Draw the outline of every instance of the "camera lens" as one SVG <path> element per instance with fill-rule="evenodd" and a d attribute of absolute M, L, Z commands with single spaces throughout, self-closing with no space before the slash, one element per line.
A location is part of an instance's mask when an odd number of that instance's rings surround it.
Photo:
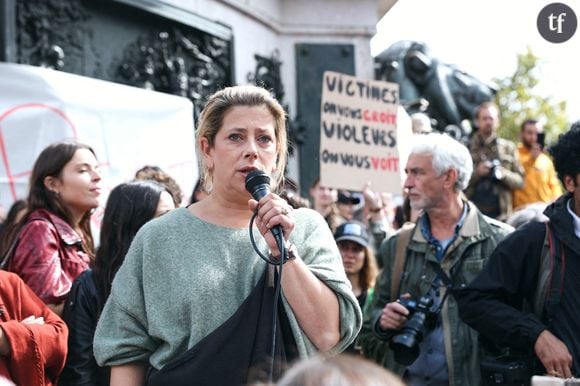
<path fill-rule="evenodd" d="M 426 314 L 423 312 L 415 312 L 409 320 L 405 324 L 401 330 L 401 332 L 392 338 L 390 346 L 394 352 L 395 360 L 399 363 L 405 366 L 411 365 L 417 358 L 420 352 L 419 344 L 422 340 L 426 330 Z"/>

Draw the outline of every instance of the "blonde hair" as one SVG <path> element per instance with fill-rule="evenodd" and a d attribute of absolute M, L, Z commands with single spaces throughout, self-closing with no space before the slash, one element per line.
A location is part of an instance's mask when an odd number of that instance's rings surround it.
<path fill-rule="evenodd" d="M 210 96 L 199 118 L 196 137 L 198 154 L 201 154 L 201 139 L 205 138 L 210 146 L 214 145 L 216 136 L 222 126 L 224 117 L 231 108 L 237 106 L 266 106 L 274 118 L 274 126 L 276 141 L 277 158 L 276 163 L 276 172 L 272 177 L 272 184 L 274 191 L 282 186 L 287 156 L 287 145 L 286 112 L 277 100 L 266 89 L 248 84 L 247 86 L 236 86 L 224 88 Z M 212 178 L 211 173 L 202 156 L 200 159 L 200 171 L 202 183 L 205 191 L 209 192 L 212 188 Z"/>
<path fill-rule="evenodd" d="M 332 357 L 326 357 L 318 355 L 298 362 L 289 369 L 279 381 L 276 386 L 349 386 L 353 385 L 364 386 L 404 386 L 404 383 L 396 375 L 375 363 L 361 357 L 343 354 Z"/>

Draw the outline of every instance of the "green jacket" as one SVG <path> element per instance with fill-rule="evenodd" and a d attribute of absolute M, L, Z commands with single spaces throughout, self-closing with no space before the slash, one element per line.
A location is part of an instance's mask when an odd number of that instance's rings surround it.
<path fill-rule="evenodd" d="M 480 271 L 496 246 L 513 228 L 505 224 L 482 215 L 472 203 L 468 203 L 469 211 L 457 239 L 449 247 L 440 267 L 449 275 L 452 268 L 455 272 L 452 278 L 455 286 L 464 286 L 471 282 Z M 441 312 L 450 386 L 476 386 L 480 384 L 478 336 L 476 332 L 460 320 L 457 304 L 451 293 L 444 304 Z M 358 338 L 365 356 L 402 376 L 406 369 L 394 361 L 393 353 L 389 346 L 389 338 L 393 335 L 382 333 L 374 328 L 383 309 L 391 300 L 390 286 L 398 233 L 384 241 L 379 252 L 379 258 L 383 260 L 383 269 L 376 287 L 373 305 L 365 312 L 363 327 Z M 412 297 L 417 299 L 428 291 L 435 275 L 435 270 L 425 262 L 429 260 L 437 262 L 434 251 L 428 244 L 419 227 L 415 227 L 407 251 L 407 258 L 401 282 L 401 294 L 410 293 Z M 446 289 L 441 288 L 441 297 Z M 463 264 L 458 265 L 463 258 Z M 456 267 L 461 267 L 456 273 Z"/>

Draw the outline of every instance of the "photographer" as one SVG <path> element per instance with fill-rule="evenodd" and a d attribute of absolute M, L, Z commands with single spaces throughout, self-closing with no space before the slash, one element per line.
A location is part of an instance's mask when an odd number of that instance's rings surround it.
<path fill-rule="evenodd" d="M 450 287 L 463 287 L 475 277 L 497 244 L 511 230 L 509 226 L 483 216 L 473 204 L 463 199 L 462 190 L 468 183 L 472 170 L 472 161 L 467 148 L 447 135 L 430 134 L 416 137 L 405 170 L 407 174 L 405 185 L 412 208 L 422 210 L 416 226 L 405 228 L 383 243 L 379 252 L 384 268 L 375 291 L 375 300 L 367 313 L 359 339 L 365 355 L 404 377 L 408 385 L 464 385 L 479 386 L 479 354 L 476 332 L 460 321 L 456 304 Z M 395 300 L 400 299 L 408 308 Z M 417 302 L 414 306 L 410 298 Z"/>
<path fill-rule="evenodd" d="M 497 132 L 499 125 L 499 108 L 491 102 L 484 102 L 476 109 L 475 118 L 477 130 L 473 136 L 470 145 L 471 155 L 475 169 L 465 192 L 468 199 L 474 203 L 482 213 L 490 217 L 503 221 L 507 220 L 513 209 L 512 195 L 514 190 L 522 187 L 524 172 L 517 154 L 516 147 L 511 141 L 498 137 Z"/>

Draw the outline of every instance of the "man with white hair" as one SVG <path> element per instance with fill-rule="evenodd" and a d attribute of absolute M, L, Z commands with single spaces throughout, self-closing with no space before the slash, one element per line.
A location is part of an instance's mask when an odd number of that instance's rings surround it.
<path fill-rule="evenodd" d="M 432 132 L 433 130 L 429 116 L 424 113 L 415 113 L 411 115 L 412 126 L 412 130 L 413 134 L 426 134 Z"/>
<path fill-rule="evenodd" d="M 465 200 L 462 191 L 467 185 L 474 169 L 468 148 L 447 135 L 432 133 L 416 137 L 405 168 L 407 177 L 404 184 L 412 207 L 422 211 L 415 226 L 400 231 L 381 245 L 378 257 L 383 260 L 383 270 L 375 290 L 374 302 L 365 316 L 365 321 L 359 339 L 365 355 L 402 376 L 409 386 L 423 385 L 480 386 L 478 334 L 460 320 L 453 293 L 454 289 L 464 287 L 476 276 L 495 247 L 513 228 L 483 215 L 471 202 Z"/>

